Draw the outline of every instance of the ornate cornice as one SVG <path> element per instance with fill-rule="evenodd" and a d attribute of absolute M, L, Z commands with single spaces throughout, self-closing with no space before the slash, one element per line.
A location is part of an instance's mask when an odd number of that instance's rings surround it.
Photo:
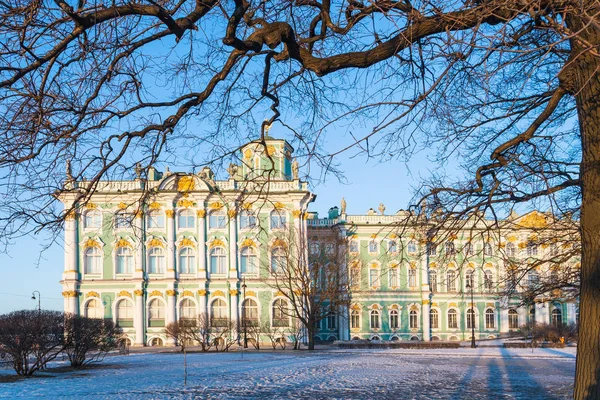
<path fill-rule="evenodd" d="M 119 292 L 117 296 L 118 297 L 124 297 L 133 298 L 130 292 L 129 292 L 125 290 L 124 290 L 120 292 Z"/>

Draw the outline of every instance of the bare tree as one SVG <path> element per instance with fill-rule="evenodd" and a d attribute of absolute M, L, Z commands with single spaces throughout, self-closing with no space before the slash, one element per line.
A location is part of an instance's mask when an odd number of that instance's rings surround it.
<path fill-rule="evenodd" d="M 65 315 L 64 330 L 65 342 L 63 347 L 72 367 L 79 368 L 89 364 L 102 361 L 108 352 L 117 348 L 122 330 L 116 326 L 112 320 L 108 319 L 94 319 L 72 314 Z"/>

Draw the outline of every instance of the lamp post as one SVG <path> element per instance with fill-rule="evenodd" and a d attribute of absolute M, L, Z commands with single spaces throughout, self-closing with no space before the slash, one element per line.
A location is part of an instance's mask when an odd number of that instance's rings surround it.
<path fill-rule="evenodd" d="M 39 291 L 36 290 L 32 292 L 32 300 L 36 300 L 36 294 L 37 292 L 38 307 L 38 311 L 41 312 L 41 295 Z"/>
<path fill-rule="evenodd" d="M 246 349 L 248 348 L 247 343 L 247 329 L 246 312 L 245 308 L 246 292 L 246 287 L 245 278 L 244 278 L 242 286 L 243 292 L 242 313 L 242 321 L 244 332 L 244 346 L 242 346 Z"/>
<path fill-rule="evenodd" d="M 473 278 L 471 277 L 470 281 L 467 282 L 467 289 L 470 289 L 471 303 L 471 311 L 472 311 L 470 320 L 471 324 L 471 334 L 472 332 L 471 341 L 471 348 L 476 348 L 475 337 L 475 315 L 474 308 L 473 287 Z"/>

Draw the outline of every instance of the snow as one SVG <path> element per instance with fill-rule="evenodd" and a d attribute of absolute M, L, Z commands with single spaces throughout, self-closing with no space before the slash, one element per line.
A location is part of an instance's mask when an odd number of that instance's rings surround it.
<path fill-rule="evenodd" d="M 34 397 L 61 398 L 72 397 L 146 399 L 180 398 L 237 399 L 244 398 L 339 399 L 454 399 L 458 398 L 481 399 L 557 399 L 570 398 L 575 367 L 575 349 L 506 349 L 498 347 L 478 348 L 415 350 L 406 349 L 380 350 L 259 351 L 235 351 L 227 353 L 188 353 L 188 386 L 183 386 L 183 355 L 179 353 L 133 353 L 127 356 L 109 356 L 97 367 L 74 372 L 60 366 L 66 365 L 61 362 L 54 363 L 51 369 L 32 378 L 8 382 L 13 370 L 0 370 L 0 398 L 30 398 Z"/>

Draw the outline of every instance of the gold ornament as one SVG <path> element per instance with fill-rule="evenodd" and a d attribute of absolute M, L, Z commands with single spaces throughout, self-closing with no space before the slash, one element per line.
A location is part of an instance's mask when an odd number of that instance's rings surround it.
<path fill-rule="evenodd" d="M 62 292 L 62 296 L 66 298 L 71 298 L 78 297 L 79 293 L 76 291 L 72 290 L 70 291 L 64 291 Z"/>
<path fill-rule="evenodd" d="M 194 247 L 195 249 L 195 244 L 191 239 L 187 238 L 182 238 L 180 242 L 179 247 Z"/>
<path fill-rule="evenodd" d="M 178 183 L 178 191 L 181 192 L 186 192 L 191 191 L 195 189 L 195 181 L 193 176 L 183 176 L 179 178 Z"/>
<path fill-rule="evenodd" d="M 297 217 L 301 216 L 302 211 L 297 209 L 293 210 L 292 209 L 292 214 L 293 218 L 299 218 Z"/>
<path fill-rule="evenodd" d="M 192 292 L 188 290 L 184 290 L 182 294 L 182 297 L 194 297 L 194 296 L 193 292 Z"/>
<path fill-rule="evenodd" d="M 197 292 L 199 296 L 205 296 L 207 293 L 207 291 L 203 289 L 199 289 Z"/>
<path fill-rule="evenodd" d="M 88 248 L 93 247 L 100 249 L 102 248 L 101 244 L 97 241 L 91 238 L 88 238 L 84 244 L 84 248 Z"/>
<path fill-rule="evenodd" d="M 86 210 L 87 209 L 97 209 L 97 205 L 95 203 L 89 202 L 85 205 Z"/>
<path fill-rule="evenodd" d="M 93 291 L 91 291 L 86 294 L 86 298 L 94 298 L 92 297 L 100 298 L 100 296 L 97 292 Z"/>
<path fill-rule="evenodd" d="M 116 242 L 115 247 L 118 248 L 127 247 L 132 248 L 132 246 L 130 242 L 123 238 L 121 238 Z"/>
<path fill-rule="evenodd" d="M 214 202 L 210 204 L 209 207 L 210 208 L 213 210 L 218 210 L 224 207 L 224 204 L 220 202 Z"/>
<path fill-rule="evenodd" d="M 220 290 L 217 290 L 211 294 L 211 297 L 216 297 L 220 296 L 221 297 L 225 297 L 225 293 L 224 292 Z"/>
<path fill-rule="evenodd" d="M 149 297 L 163 297 L 163 293 L 158 290 L 154 290 L 150 293 Z"/>
<path fill-rule="evenodd" d="M 155 247 L 159 247 L 164 249 L 165 247 L 164 242 L 157 238 L 153 238 L 148 244 L 148 248 Z"/>
<path fill-rule="evenodd" d="M 285 205 L 284 204 L 280 202 L 276 202 L 274 205 L 274 208 L 277 210 L 281 210 L 285 209 Z"/>
<path fill-rule="evenodd" d="M 167 296 L 176 296 L 177 292 L 174 290 L 170 289 L 166 291 Z"/>
<path fill-rule="evenodd" d="M 237 296 L 239 293 L 237 289 L 231 289 L 230 291 L 229 289 L 229 294 L 232 296 Z"/>
<path fill-rule="evenodd" d="M 130 292 L 124 290 L 120 292 L 119 292 L 117 296 L 118 297 L 125 297 L 132 298 L 132 296 Z"/>
<path fill-rule="evenodd" d="M 177 205 L 178 207 L 187 208 L 193 207 L 195 203 L 193 201 L 185 199 L 182 199 L 178 201 Z"/>
<path fill-rule="evenodd" d="M 143 290 L 137 289 L 139 290 L 134 290 L 134 295 L 137 296 L 143 296 L 144 292 Z"/>
<path fill-rule="evenodd" d="M 541 213 L 537 211 L 533 211 L 520 219 L 517 223 L 520 226 L 526 228 L 545 228 L 548 224 L 547 217 Z"/>
<path fill-rule="evenodd" d="M 166 210 L 165 213 L 168 218 L 174 218 L 174 210 Z"/>
<path fill-rule="evenodd" d="M 198 210 L 197 213 L 197 217 L 200 218 L 205 218 L 206 214 L 206 211 L 204 210 Z"/>
<path fill-rule="evenodd" d="M 247 238 L 243 240 L 241 244 L 241 247 L 252 247 L 256 246 L 256 244 L 252 239 L 248 238 Z"/>
<path fill-rule="evenodd" d="M 255 292 L 253 291 L 250 290 L 246 291 L 245 295 L 247 296 L 245 297 L 257 297 Z"/>
<path fill-rule="evenodd" d="M 124 210 L 128 208 L 126 207 L 128 207 L 126 203 L 122 202 L 120 203 L 119 203 L 117 207 L 121 210 Z"/>
<path fill-rule="evenodd" d="M 218 239 L 214 239 L 210 244 L 209 246 L 210 248 L 219 247 L 224 247 L 225 245 L 225 244 L 222 240 Z"/>
<path fill-rule="evenodd" d="M 163 207 L 162 206 L 160 203 L 156 202 L 153 202 L 147 207 L 151 210 L 159 210 Z"/>

